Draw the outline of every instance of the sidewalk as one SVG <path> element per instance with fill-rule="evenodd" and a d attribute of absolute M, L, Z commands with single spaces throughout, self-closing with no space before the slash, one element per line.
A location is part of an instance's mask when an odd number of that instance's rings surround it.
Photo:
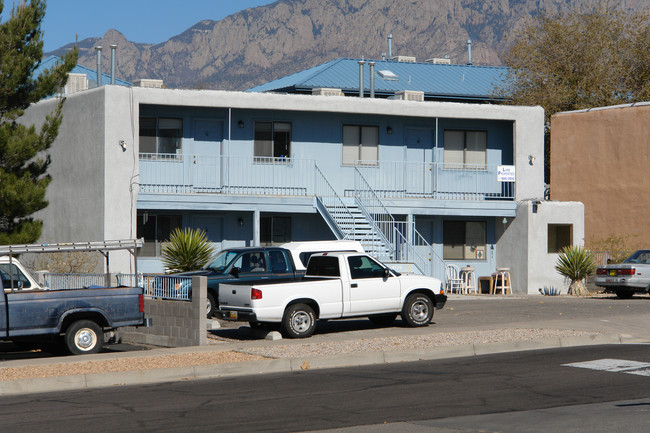
<path fill-rule="evenodd" d="M 484 355 L 493 353 L 587 345 L 649 342 L 646 329 L 650 329 L 650 320 L 647 316 L 648 301 L 643 299 L 626 306 L 623 302 L 550 299 L 546 297 L 503 298 L 499 304 L 489 307 L 495 300 L 465 298 L 451 298 L 447 310 L 436 311 L 436 322 L 429 327 L 416 329 L 403 327 L 376 328 L 368 326 L 367 321 L 327 322 L 322 333 L 306 340 L 282 340 L 274 341 L 254 339 L 238 340 L 217 335 L 208 346 L 77 356 L 4 361 L 0 365 L 0 395 L 9 395 L 118 386 L 284 372 Z M 491 318 L 489 310 L 482 317 L 480 311 L 497 309 L 497 305 L 513 313 L 510 317 Z M 248 328 L 222 329 L 216 334 L 245 336 Z M 560 317 L 567 311 L 579 317 Z M 603 311 L 611 311 L 611 315 L 603 318 Z M 337 326 L 353 331 L 340 332 Z"/>

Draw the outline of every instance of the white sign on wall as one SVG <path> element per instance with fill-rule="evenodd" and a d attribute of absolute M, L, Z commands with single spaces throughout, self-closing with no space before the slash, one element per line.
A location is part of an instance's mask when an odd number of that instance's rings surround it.
<path fill-rule="evenodd" d="M 501 165 L 497 167 L 497 182 L 515 182 L 515 165 Z"/>

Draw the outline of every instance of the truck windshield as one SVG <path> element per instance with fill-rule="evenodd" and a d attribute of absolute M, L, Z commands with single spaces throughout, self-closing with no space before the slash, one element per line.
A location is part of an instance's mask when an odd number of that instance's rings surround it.
<path fill-rule="evenodd" d="M 239 252 L 225 250 L 218 253 L 214 260 L 209 264 L 205 268 L 221 273 L 231 264 L 234 259 L 238 256 Z"/>
<path fill-rule="evenodd" d="M 646 264 L 650 264 L 650 250 L 639 250 L 626 259 L 623 263 L 633 263 Z"/>

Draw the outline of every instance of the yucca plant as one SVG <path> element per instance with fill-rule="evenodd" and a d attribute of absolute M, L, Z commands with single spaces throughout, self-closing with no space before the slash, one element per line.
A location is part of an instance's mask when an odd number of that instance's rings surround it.
<path fill-rule="evenodd" d="M 582 296 L 588 295 L 588 291 L 584 284 L 584 279 L 595 271 L 596 265 L 592 253 L 581 246 L 568 246 L 563 248 L 559 256 L 555 269 L 563 276 L 571 280 L 568 292 L 569 295 Z"/>
<path fill-rule="evenodd" d="M 206 232 L 200 229 L 187 228 L 183 229 L 177 228 L 171 233 L 168 241 L 163 244 L 161 252 L 163 264 L 169 272 L 182 272 L 196 270 L 205 266 L 213 256 L 215 252 L 215 248 L 207 239 Z"/>

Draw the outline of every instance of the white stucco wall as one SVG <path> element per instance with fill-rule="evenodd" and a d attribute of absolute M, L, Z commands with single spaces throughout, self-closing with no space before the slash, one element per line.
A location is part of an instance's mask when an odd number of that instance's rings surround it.
<path fill-rule="evenodd" d="M 523 294 L 539 294 L 539 288 L 550 287 L 561 289 L 565 294 L 568 287 L 568 282 L 554 270 L 559 255 L 555 253 L 548 253 L 548 224 L 573 224 L 573 245 L 584 245 L 584 204 L 576 202 L 539 201 L 536 212 L 533 212 L 535 200 L 518 202 L 516 218 L 508 223 L 503 233 L 497 243 L 497 267 L 511 267 L 513 292 Z"/>

